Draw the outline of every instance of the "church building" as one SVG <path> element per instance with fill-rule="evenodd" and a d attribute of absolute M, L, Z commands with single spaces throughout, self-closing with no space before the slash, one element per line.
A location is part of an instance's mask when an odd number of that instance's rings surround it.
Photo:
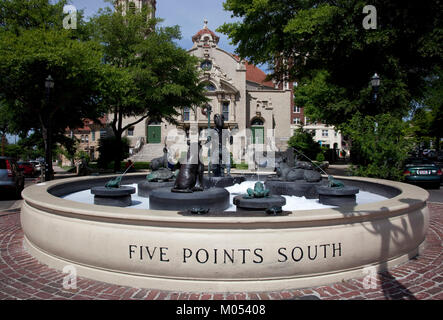
<path fill-rule="evenodd" d="M 186 131 L 193 125 L 203 129 L 208 127 L 207 109 L 211 110 L 211 127 L 214 128 L 213 114 L 220 114 L 224 116 L 226 128 L 237 133 L 237 138 L 242 139 L 243 150 L 241 150 L 243 157 L 250 144 L 256 145 L 271 144 L 275 151 L 284 151 L 287 147 L 287 142 L 292 134 L 291 127 L 291 115 L 293 103 L 292 83 L 276 83 L 266 80 L 266 74 L 257 67 L 222 49 L 218 46 L 219 36 L 208 28 L 208 21 L 205 21 L 203 28 L 192 37 L 193 47 L 187 51 L 200 59 L 201 63 L 198 67 L 201 71 L 201 80 L 205 85 L 210 102 L 202 108 L 197 108 L 190 106 L 184 109 L 178 120 L 178 128 Z M 149 161 L 153 158 L 161 156 L 165 145 L 169 145 L 168 135 L 172 132 L 176 132 L 177 127 L 171 124 L 151 122 L 149 119 L 127 130 L 126 135 L 132 144 L 131 157 L 132 161 Z M 129 124 L 134 119 L 126 119 Z"/>
<path fill-rule="evenodd" d="M 294 105 L 293 93 L 294 83 L 290 82 L 267 81 L 265 72 L 235 55 L 224 50 L 218 46 L 220 38 L 217 34 L 209 29 L 207 20 L 205 20 L 203 28 L 192 37 L 193 45 L 187 52 L 199 58 L 201 62 L 197 67 L 202 71 L 200 81 L 205 84 L 206 94 L 210 101 L 205 107 L 190 106 L 184 109 L 177 120 L 178 126 L 164 122 L 160 123 L 148 119 L 128 129 L 124 134 L 130 142 L 130 160 L 135 161 L 149 161 L 162 155 L 165 145 L 169 148 L 175 143 L 174 136 L 178 131 L 187 133 L 191 125 L 205 131 L 208 127 L 208 110 L 211 110 L 210 126 L 214 128 L 213 114 L 223 114 L 225 121 L 225 127 L 233 132 L 237 149 L 236 159 L 251 157 L 245 154 L 257 146 L 269 151 L 285 151 L 288 147 L 287 143 L 297 127 L 304 124 L 306 120 L 303 113 L 303 108 Z M 314 134 L 322 132 L 320 143 L 333 147 L 342 148 L 341 135 L 334 132 L 326 136 L 324 127 L 316 131 L 316 125 L 310 124 L 309 130 Z M 152 9 L 151 16 L 155 18 L 156 0 L 117 0 L 117 4 L 122 4 L 127 8 L 137 9 L 147 4 Z M 127 124 L 134 122 L 134 118 L 123 121 Z M 329 143 L 330 138 L 335 140 Z"/>

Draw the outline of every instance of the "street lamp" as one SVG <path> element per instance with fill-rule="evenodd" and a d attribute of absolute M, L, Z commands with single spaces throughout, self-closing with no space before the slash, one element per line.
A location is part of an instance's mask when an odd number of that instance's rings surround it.
<path fill-rule="evenodd" d="M 376 102 L 378 95 L 378 93 L 380 85 L 380 78 L 378 74 L 376 72 L 373 77 L 371 79 L 371 85 L 374 93 L 373 100 L 374 104 Z"/>
<path fill-rule="evenodd" d="M 205 109 L 206 109 L 206 113 L 208 118 L 208 129 L 207 133 L 208 137 L 207 136 L 208 150 L 208 177 L 210 177 L 211 169 L 211 151 L 210 144 L 209 142 L 211 141 L 210 130 L 210 123 L 211 119 L 212 107 L 209 105 L 207 105 Z"/>
<path fill-rule="evenodd" d="M 45 141 L 45 177 L 45 181 L 51 180 L 52 162 L 52 155 L 51 148 L 52 144 L 51 139 L 51 134 L 52 134 L 49 121 L 44 125 L 43 132 L 43 137 Z M 45 80 L 45 84 L 47 99 L 47 105 L 49 106 L 50 102 L 50 98 L 51 90 L 54 88 L 55 84 L 54 80 L 50 74 Z M 49 161 L 51 161 L 51 167 L 49 162 Z"/>
<path fill-rule="evenodd" d="M 47 79 L 46 77 L 45 84 L 45 86 L 47 90 L 53 89 L 55 85 L 54 80 L 50 74 Z"/>

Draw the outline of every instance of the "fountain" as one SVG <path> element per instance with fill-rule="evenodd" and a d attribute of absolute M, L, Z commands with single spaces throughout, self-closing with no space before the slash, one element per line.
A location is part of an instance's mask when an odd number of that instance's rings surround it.
<path fill-rule="evenodd" d="M 253 190 L 250 187 L 247 191 L 247 195 L 242 195 L 234 197 L 233 203 L 237 206 L 237 211 L 268 210 L 274 208 L 272 212 L 281 211 L 277 209 L 282 207 L 286 204 L 286 200 L 284 197 L 276 195 L 269 195 L 270 191 L 264 188 L 264 185 L 260 182 L 256 182 Z"/>
<path fill-rule="evenodd" d="M 314 170 L 314 166 L 312 162 L 296 161 L 289 159 L 293 159 L 293 149 L 289 148 L 286 153 L 277 162 L 275 171 L 277 172 L 276 176 L 269 176 L 265 184 L 272 194 L 279 195 L 285 195 L 304 196 L 308 198 L 313 199 L 318 197 L 317 187 L 322 185 L 322 176 L 318 171 Z"/>
<path fill-rule="evenodd" d="M 242 183 L 246 179 L 243 177 L 234 177 L 230 175 L 230 169 L 227 170 L 227 175 L 225 175 L 224 169 L 225 165 L 223 163 L 223 153 L 225 153 L 225 157 L 230 160 L 228 155 L 228 151 L 224 142 L 225 137 L 223 136 L 224 122 L 224 115 L 218 114 L 214 115 L 215 131 L 217 134 L 218 139 L 217 144 L 217 148 L 213 148 L 219 152 L 214 153 L 216 161 L 215 163 L 211 165 L 211 170 L 207 170 L 209 174 L 212 171 L 212 175 L 208 174 L 209 177 L 204 177 L 204 185 L 209 188 L 214 187 L 219 187 L 223 188 Z M 231 135 L 229 138 L 229 142 L 232 146 L 233 143 L 233 139 Z"/>
<path fill-rule="evenodd" d="M 138 195 L 142 197 L 149 197 L 152 191 L 161 188 L 173 187 L 175 183 L 176 176 L 178 175 L 178 171 L 174 172 L 169 168 L 168 157 L 168 150 L 166 145 L 163 150 L 163 156 L 152 160 L 150 164 L 151 172 L 144 181 L 138 183 Z"/>
<path fill-rule="evenodd" d="M 190 211 L 201 213 L 207 210 L 223 211 L 229 207 L 229 192 L 222 188 L 215 188 L 205 189 L 203 184 L 204 166 L 200 159 L 201 151 L 201 141 L 193 142 L 187 141 L 189 145 L 186 162 L 181 164 L 179 172 L 173 188 L 162 188 L 152 191 L 149 198 L 150 209 L 157 210 L 173 210 Z"/>
<path fill-rule="evenodd" d="M 94 204 L 99 205 L 121 207 L 127 207 L 132 205 L 132 200 L 131 195 L 135 193 L 136 189 L 133 187 L 121 186 L 122 179 L 127 172 L 133 165 L 130 165 L 123 174 L 107 182 L 104 187 L 100 186 L 91 188 L 91 192 L 94 196 Z"/>
<path fill-rule="evenodd" d="M 328 186 L 321 186 L 317 187 L 317 191 L 319 195 L 319 200 L 322 204 L 335 206 L 354 205 L 356 204 L 356 194 L 359 193 L 359 189 L 355 187 L 345 186 L 343 182 L 335 179 L 329 175 L 328 178 Z"/>
<path fill-rule="evenodd" d="M 191 149 L 201 149 L 201 142 L 189 143 L 187 162 L 182 164 L 173 187 L 161 188 L 152 191 L 149 198 L 150 208 L 124 208 L 64 200 L 65 196 L 102 185 L 110 177 L 85 177 L 51 181 L 28 187 L 22 192 L 23 200 L 21 216 L 25 247 L 39 261 L 59 270 L 68 265 L 74 265 L 79 276 L 120 285 L 163 290 L 208 292 L 267 291 L 285 290 L 327 284 L 365 275 L 366 268 L 370 266 L 378 270 L 385 270 L 407 261 L 420 253 L 429 224 L 429 214 L 426 203 L 429 195 L 425 190 L 412 185 L 392 181 L 354 177 L 340 177 L 340 181 L 325 176 L 320 179 L 306 163 L 280 165 L 276 180 L 268 179 L 265 187 L 258 180 L 245 194 L 237 194 L 234 201 L 240 210 L 233 212 L 224 211 L 230 206 L 230 193 L 224 188 L 203 188 L 203 166 L 199 157 L 193 158 Z M 292 198 L 268 186 L 280 184 L 292 193 L 290 184 L 316 186 L 322 196 L 322 186 L 331 193 L 344 193 L 348 187 L 382 196 L 383 200 L 317 209 L 282 210 L 282 206 Z M 146 176 L 134 173 L 119 176 L 110 184 L 116 186 L 137 184 Z M 254 205 L 258 207 L 261 214 L 254 214 Z"/>

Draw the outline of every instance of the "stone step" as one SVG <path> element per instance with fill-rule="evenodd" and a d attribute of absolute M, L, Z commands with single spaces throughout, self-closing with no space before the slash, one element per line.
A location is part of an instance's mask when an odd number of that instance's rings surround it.
<path fill-rule="evenodd" d="M 164 145 L 162 144 L 145 144 L 140 151 L 136 154 L 130 157 L 129 159 L 134 162 L 149 162 L 156 158 L 160 157 L 163 155 L 163 151 Z"/>

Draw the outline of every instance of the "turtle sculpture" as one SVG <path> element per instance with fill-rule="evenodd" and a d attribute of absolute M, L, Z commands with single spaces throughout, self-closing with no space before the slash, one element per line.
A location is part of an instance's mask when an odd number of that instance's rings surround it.
<path fill-rule="evenodd" d="M 247 191 L 247 195 L 244 196 L 245 199 L 260 198 L 264 198 L 269 197 L 270 190 L 265 189 L 264 185 L 260 182 L 256 182 L 254 186 L 254 189 L 248 188 Z"/>
<path fill-rule="evenodd" d="M 161 168 L 147 175 L 146 179 L 150 182 L 165 182 L 170 181 L 176 178 L 178 174 L 179 170 L 177 170 L 174 172 L 170 170 L 165 168 Z"/>
<path fill-rule="evenodd" d="M 345 187 L 343 182 L 339 180 L 334 179 L 333 176 L 329 175 L 328 178 L 328 187 L 331 188 L 335 188 L 340 189 Z"/>
<path fill-rule="evenodd" d="M 308 162 L 298 161 L 296 162 L 294 167 L 292 167 L 287 163 L 286 159 L 281 159 L 275 169 L 277 177 L 275 178 L 271 178 L 270 180 L 284 181 L 293 182 L 299 180 L 303 180 L 307 182 L 319 182 L 322 178 L 320 173 L 314 169 L 312 165 Z"/>

